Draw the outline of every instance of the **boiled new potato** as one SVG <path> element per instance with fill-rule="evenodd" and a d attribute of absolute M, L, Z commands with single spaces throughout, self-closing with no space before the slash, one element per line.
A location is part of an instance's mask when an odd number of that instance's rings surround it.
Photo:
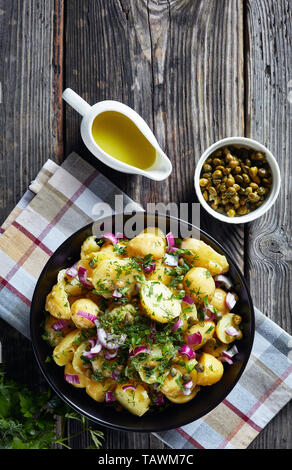
<path fill-rule="evenodd" d="M 223 343 L 228 344 L 236 340 L 238 340 L 242 338 L 242 332 L 238 326 L 238 324 L 235 324 L 235 320 L 239 318 L 241 321 L 241 317 L 232 313 L 227 313 L 229 314 L 224 315 L 222 319 L 217 323 L 216 330 L 216 334 L 219 340 Z M 229 329 L 230 328 L 236 332 L 237 334 L 236 336 L 230 335 L 225 331 Z"/>
<path fill-rule="evenodd" d="M 92 258 L 93 256 L 97 255 L 100 250 L 100 246 L 96 243 L 96 237 L 92 235 L 87 238 L 83 243 L 81 247 L 80 257 L 83 259 L 87 259 L 88 257 Z"/>
<path fill-rule="evenodd" d="M 108 379 L 102 382 L 97 382 L 91 379 L 90 383 L 86 386 L 86 391 L 88 395 L 96 401 L 99 402 L 104 402 L 105 400 L 106 392 L 113 389 L 114 385 L 113 381 Z"/>
<path fill-rule="evenodd" d="M 140 276 L 141 272 L 136 269 L 129 258 L 117 259 L 113 258 L 109 258 L 103 260 L 97 264 L 97 267 L 93 270 L 92 281 L 95 288 L 99 294 L 106 298 L 111 298 L 114 291 L 119 288 L 124 288 L 125 291 L 124 295 L 129 298 L 136 292 L 136 286 L 137 280 Z"/>
<path fill-rule="evenodd" d="M 162 238 L 165 238 L 165 235 L 163 231 L 158 227 L 147 227 L 140 233 L 151 233 Z"/>
<path fill-rule="evenodd" d="M 227 292 L 220 288 L 215 288 L 214 294 L 212 299 L 211 300 L 211 304 L 220 312 L 224 315 L 230 312 L 226 304 L 225 300 L 226 298 Z"/>
<path fill-rule="evenodd" d="M 64 285 L 59 283 L 53 286 L 52 291 L 48 294 L 46 299 L 45 310 L 55 317 L 61 319 L 65 319 L 67 320 L 71 318 L 71 311 L 67 293 L 65 291 Z"/>
<path fill-rule="evenodd" d="M 149 317 L 154 320 L 161 323 L 166 323 L 171 321 L 177 317 L 181 314 L 181 302 L 175 297 L 170 289 L 162 283 L 158 281 L 147 281 L 142 284 L 140 292 L 141 302 L 142 306 Z"/>
<path fill-rule="evenodd" d="M 87 341 L 83 341 L 74 352 L 72 361 L 72 365 L 76 372 L 80 374 L 84 374 L 86 371 L 85 363 L 82 359 L 83 354 L 87 349 L 89 343 Z"/>
<path fill-rule="evenodd" d="M 223 375 L 224 369 L 222 363 L 216 358 L 213 355 L 203 352 L 199 360 L 199 364 L 203 365 L 203 372 L 198 372 L 197 377 L 197 384 L 203 386 L 212 385 L 219 381 Z"/>
<path fill-rule="evenodd" d="M 143 382 L 150 384 L 153 384 L 159 382 L 165 378 L 168 373 L 168 369 L 161 370 L 161 359 L 171 359 L 174 354 L 174 346 L 170 343 L 164 345 L 164 350 L 160 347 L 154 344 L 151 348 L 148 348 L 147 354 L 145 360 L 139 360 L 137 364 L 134 366 L 138 372 Z"/>
<path fill-rule="evenodd" d="M 146 233 L 142 233 L 138 235 L 129 241 L 127 247 L 127 253 L 129 257 L 141 257 L 143 258 L 151 253 L 153 259 L 156 260 L 163 258 L 165 251 L 166 246 L 166 242 L 165 238 L 155 233 L 148 232 Z"/>
<path fill-rule="evenodd" d="M 58 345 L 54 348 L 53 353 L 53 358 L 57 365 L 63 366 L 72 361 L 74 353 L 78 346 L 79 340 L 80 342 L 81 332 L 75 329 L 66 335 Z"/>
<path fill-rule="evenodd" d="M 199 391 L 201 387 L 197 386 L 196 386 L 189 395 L 184 395 L 182 392 L 178 395 L 174 397 L 172 396 L 168 396 L 166 395 L 168 399 L 172 402 L 177 404 L 181 404 L 186 403 L 193 399 Z"/>
<path fill-rule="evenodd" d="M 165 379 L 161 388 L 161 392 L 169 399 L 178 397 L 182 395 L 183 379 L 182 379 L 187 373 L 191 378 L 188 380 L 192 380 L 193 384 L 191 390 L 193 391 L 196 385 L 197 381 L 197 372 L 195 368 L 192 369 L 190 373 L 188 370 L 187 365 L 194 365 L 193 361 L 196 365 L 197 361 L 193 360 L 185 361 L 182 355 L 180 363 L 186 362 L 186 367 L 179 364 L 174 363 L 171 368 L 171 373 L 169 373 Z"/>
<path fill-rule="evenodd" d="M 78 276 L 74 278 L 70 278 L 70 277 L 66 275 L 66 269 L 62 269 L 64 270 L 59 271 L 57 279 L 59 284 L 63 286 L 66 293 L 70 296 L 78 296 L 84 292 L 84 288 L 80 282 Z"/>
<path fill-rule="evenodd" d="M 79 380 L 79 384 L 72 384 L 74 387 L 79 388 L 84 388 L 92 381 L 83 373 L 78 373 L 74 368 L 72 364 L 70 362 L 66 364 L 64 370 L 64 374 L 78 375 Z"/>
<path fill-rule="evenodd" d="M 186 274 L 183 281 L 186 293 L 193 298 L 196 303 L 204 303 L 206 298 L 209 304 L 210 303 L 215 291 L 215 283 L 213 278 L 210 273 L 206 268 L 198 267 L 194 267 L 189 270 Z"/>
<path fill-rule="evenodd" d="M 125 390 L 122 388 L 131 384 L 118 384 L 115 390 L 115 394 L 116 398 L 122 406 L 129 410 L 131 413 L 140 417 L 148 411 L 150 403 L 150 399 L 148 394 L 145 388 L 140 384 L 136 388 L 136 390 L 131 389 Z"/>
<path fill-rule="evenodd" d="M 202 348 L 204 352 L 211 354 L 216 357 L 218 357 L 222 356 L 223 352 L 226 351 L 227 351 L 228 345 L 223 343 L 216 338 L 215 337 L 211 337 L 213 338 L 209 339 L 203 347 L 204 348 Z"/>
<path fill-rule="evenodd" d="M 192 349 L 196 350 L 200 348 L 214 335 L 215 331 L 215 323 L 212 321 L 205 321 L 194 325 L 190 328 L 189 329 L 185 335 L 185 340 L 188 345 L 188 336 L 196 333 L 200 333 L 202 338 L 200 344 L 194 345 L 189 344 Z"/>
<path fill-rule="evenodd" d="M 158 260 L 155 264 L 156 264 L 156 269 L 148 274 L 147 275 L 147 279 L 155 281 L 159 281 L 166 285 L 168 285 L 173 278 L 174 277 L 169 274 L 170 270 L 170 267 L 164 264 L 162 260 Z"/>
<path fill-rule="evenodd" d="M 212 276 L 223 273 L 227 272 L 229 269 L 229 265 L 227 260 L 225 256 L 219 254 L 211 247 L 204 242 L 200 240 L 193 238 L 187 238 L 182 241 L 181 248 L 183 249 L 190 250 L 194 255 L 183 255 L 187 260 L 190 264 L 191 262 L 193 266 L 203 267 L 209 270 Z"/>
<path fill-rule="evenodd" d="M 95 326 L 94 322 L 78 314 L 78 312 L 84 312 L 92 315 L 97 318 L 100 312 L 99 307 L 91 299 L 83 298 L 75 301 L 71 306 L 71 318 L 77 328 L 84 329 L 92 328 Z"/>

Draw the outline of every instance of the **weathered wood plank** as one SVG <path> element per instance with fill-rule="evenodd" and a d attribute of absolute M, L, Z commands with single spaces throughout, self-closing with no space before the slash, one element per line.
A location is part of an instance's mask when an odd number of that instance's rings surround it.
<path fill-rule="evenodd" d="M 55 49 L 60 48 L 61 42 L 58 22 L 53 20 L 59 16 L 63 0 L 22 1 L 6 2 L 1 0 L 1 63 L 0 78 L 2 89 L 2 102 L 0 106 L 0 118 L 3 138 L 0 145 L 0 221 L 5 218 L 25 191 L 42 164 L 49 158 L 55 160 L 60 159 L 62 152 L 62 118 L 56 108 L 55 99 L 59 99 L 61 70 L 57 61 L 62 62 L 62 49 L 55 55 Z"/>
<path fill-rule="evenodd" d="M 247 135 L 261 142 L 271 150 L 277 159 L 282 176 L 282 181 L 280 195 L 273 208 L 265 215 L 250 225 L 247 241 L 246 275 L 249 280 L 254 303 L 268 316 L 287 331 L 292 333 L 292 322 L 290 292 L 291 286 L 291 180 L 292 121 L 291 84 L 292 70 L 291 46 L 292 40 L 292 20 L 291 1 L 252 0 L 247 2 L 247 36 L 248 42 L 247 75 Z M 292 436 L 292 404 L 290 403 L 273 421 L 273 423 L 265 428 L 250 447 L 256 448 L 291 448 Z"/>
<path fill-rule="evenodd" d="M 95 2 L 71 1 L 66 3 L 66 80 L 65 85 L 72 88 L 91 104 L 107 98 L 122 101 L 135 109 L 148 123 L 172 161 L 174 170 L 170 178 L 161 184 L 135 176 L 125 176 L 106 167 L 92 158 L 81 141 L 79 130 L 80 118 L 72 109 L 66 106 L 66 154 L 76 149 L 133 198 L 145 205 L 149 202 L 196 202 L 192 181 L 196 162 L 206 147 L 221 137 L 244 134 L 243 39 L 243 13 L 241 1 L 226 2 L 222 0 L 216 1 L 212 9 L 209 2 L 185 0 L 119 0 L 99 0 Z M 205 213 L 202 217 L 202 226 L 232 251 L 243 270 L 244 228 L 219 225 Z M 106 448 L 146 448 L 164 445 L 147 435 L 106 431 Z"/>

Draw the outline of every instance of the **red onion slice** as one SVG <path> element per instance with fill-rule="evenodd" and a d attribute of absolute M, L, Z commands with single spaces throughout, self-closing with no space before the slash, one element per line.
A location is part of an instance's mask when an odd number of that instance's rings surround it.
<path fill-rule="evenodd" d="M 145 346 L 140 346 L 135 348 L 130 352 L 129 357 L 134 357 L 141 353 L 147 353 L 147 347 Z"/>
<path fill-rule="evenodd" d="M 180 348 L 179 353 L 179 354 L 183 355 L 187 355 L 189 359 L 192 359 L 196 357 L 196 354 L 194 350 L 187 345 L 184 345 Z"/>
<path fill-rule="evenodd" d="M 183 326 L 183 321 L 180 319 L 178 319 L 174 324 L 172 330 L 172 332 L 176 332 L 177 330 Z"/>
<path fill-rule="evenodd" d="M 116 357 L 118 352 L 118 349 L 115 350 L 115 351 L 111 353 L 107 351 L 105 353 L 104 357 L 108 360 L 110 360 Z"/>
<path fill-rule="evenodd" d="M 213 320 L 215 317 L 214 312 L 215 314 L 215 310 L 212 304 L 209 304 L 203 307 L 204 315 L 204 320 L 209 321 Z"/>
<path fill-rule="evenodd" d="M 191 334 L 187 336 L 187 341 L 189 345 L 197 345 L 201 343 L 202 341 L 202 336 L 200 332 L 196 332 L 198 333 Z"/>
<path fill-rule="evenodd" d="M 165 253 L 163 260 L 164 263 L 168 266 L 178 266 L 178 256 L 171 255 L 167 253 Z"/>
<path fill-rule="evenodd" d="M 132 385 L 127 385 L 122 387 L 123 391 L 132 390 L 136 391 L 136 387 Z"/>
<path fill-rule="evenodd" d="M 91 282 L 87 279 L 87 274 L 88 270 L 81 266 L 78 269 L 78 276 L 79 280 L 85 287 L 92 288 L 93 286 Z"/>
<path fill-rule="evenodd" d="M 230 289 L 232 286 L 232 282 L 230 278 L 222 274 L 221 274 L 214 276 L 215 283 L 219 283 L 224 285 L 226 289 Z M 218 287 L 220 287 L 219 284 Z M 217 288 L 217 285 L 216 286 Z"/>
<path fill-rule="evenodd" d="M 225 329 L 225 333 L 229 336 L 230 336 L 234 337 L 239 335 L 239 332 L 232 326 L 229 327 Z"/>
<path fill-rule="evenodd" d="M 84 311 L 80 310 L 77 313 L 77 315 L 82 317 L 93 323 L 95 323 L 95 321 L 97 318 L 96 316 Z"/>
<path fill-rule="evenodd" d="M 227 351 L 223 351 L 223 355 L 230 359 L 237 354 L 239 353 L 238 349 L 236 345 L 232 345 L 234 346 Z"/>
<path fill-rule="evenodd" d="M 237 301 L 235 295 L 233 293 L 229 292 L 228 292 L 226 296 L 225 301 L 226 305 L 229 310 L 232 310 L 234 306 L 235 306 Z"/>
<path fill-rule="evenodd" d="M 156 268 L 156 264 L 154 263 L 151 264 L 145 267 L 146 266 L 142 265 L 143 270 L 145 273 L 149 273 L 155 270 Z"/>
<path fill-rule="evenodd" d="M 184 384 L 185 389 L 186 388 L 189 389 L 191 389 L 193 385 L 193 381 L 191 380 L 187 382 Z"/>
<path fill-rule="evenodd" d="M 107 240 L 111 241 L 112 244 L 117 244 L 118 242 L 118 240 L 114 234 L 108 232 L 103 234 L 103 238 L 107 239 Z"/>
<path fill-rule="evenodd" d="M 116 289 L 115 289 L 112 294 L 112 297 L 115 298 L 119 299 L 123 297 L 123 294 L 121 293 Z"/>
<path fill-rule="evenodd" d="M 190 305 L 191 305 L 195 302 L 194 301 L 190 296 L 186 295 L 182 300 L 184 302 Z"/>
<path fill-rule="evenodd" d="M 79 377 L 77 374 L 72 374 L 66 373 L 65 376 L 65 380 L 69 383 L 74 385 L 76 384 L 80 384 Z"/>
<path fill-rule="evenodd" d="M 185 395 L 190 395 L 192 391 L 191 390 L 190 388 L 184 388 L 183 393 Z"/>
<path fill-rule="evenodd" d="M 233 360 L 223 355 L 217 358 L 217 359 L 222 362 L 226 362 L 231 365 L 233 364 Z"/>
<path fill-rule="evenodd" d="M 164 406 L 165 403 L 163 394 L 159 394 L 154 400 L 154 402 L 156 405 L 157 406 Z"/>
<path fill-rule="evenodd" d="M 170 233 L 166 234 L 167 244 L 168 242 L 168 247 L 174 247 L 175 245 L 175 240 L 174 236 L 172 232 L 168 232 Z"/>
<path fill-rule="evenodd" d="M 118 239 L 127 239 L 127 237 L 121 232 L 116 232 L 115 236 L 117 240 Z"/>
<path fill-rule="evenodd" d="M 52 324 L 51 328 L 56 331 L 59 331 L 64 329 L 64 328 L 68 327 L 68 322 L 65 320 L 61 319 Z"/>
<path fill-rule="evenodd" d="M 116 399 L 112 391 L 107 391 L 105 395 L 105 400 L 107 403 L 111 403 L 116 401 Z"/>
<path fill-rule="evenodd" d="M 67 269 L 65 274 L 67 275 L 65 276 L 72 278 L 72 279 L 76 277 L 78 274 L 77 267 L 76 269 L 77 264 L 76 262 L 73 266 Z"/>

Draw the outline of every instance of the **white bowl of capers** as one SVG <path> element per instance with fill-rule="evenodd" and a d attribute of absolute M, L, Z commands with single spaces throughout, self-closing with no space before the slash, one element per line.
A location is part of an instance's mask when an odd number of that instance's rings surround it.
<path fill-rule="evenodd" d="M 258 218 L 268 211 L 274 203 L 279 193 L 281 181 L 279 168 L 276 160 L 272 153 L 263 145 L 253 139 L 241 137 L 231 137 L 220 140 L 208 147 L 201 157 L 196 167 L 194 178 L 195 189 L 199 201 L 208 213 L 221 221 L 236 224 L 249 222 Z"/>

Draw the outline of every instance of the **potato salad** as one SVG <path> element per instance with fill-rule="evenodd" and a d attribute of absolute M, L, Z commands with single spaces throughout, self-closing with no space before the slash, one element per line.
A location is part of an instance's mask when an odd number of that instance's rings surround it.
<path fill-rule="evenodd" d="M 192 238 L 176 239 L 171 232 L 165 235 L 159 228 L 151 227 L 129 240 L 121 233 L 105 233 L 100 240 L 91 235 L 82 243 L 79 260 L 71 267 L 60 270 L 55 284 L 46 299 L 43 337 L 53 349 L 52 357 L 57 365 L 64 368 L 64 379 L 75 387 L 82 388 L 94 400 L 115 406 L 118 412 L 124 409 L 139 417 L 147 412 L 165 408 L 172 403 L 181 404 L 200 398 L 196 396 L 202 387 L 209 387 L 220 380 L 224 372 L 224 362 L 231 366 L 238 351 L 234 341 L 242 339 L 241 316 L 231 312 L 238 299 L 228 273 L 229 267 L 227 259 L 203 241 Z"/>

